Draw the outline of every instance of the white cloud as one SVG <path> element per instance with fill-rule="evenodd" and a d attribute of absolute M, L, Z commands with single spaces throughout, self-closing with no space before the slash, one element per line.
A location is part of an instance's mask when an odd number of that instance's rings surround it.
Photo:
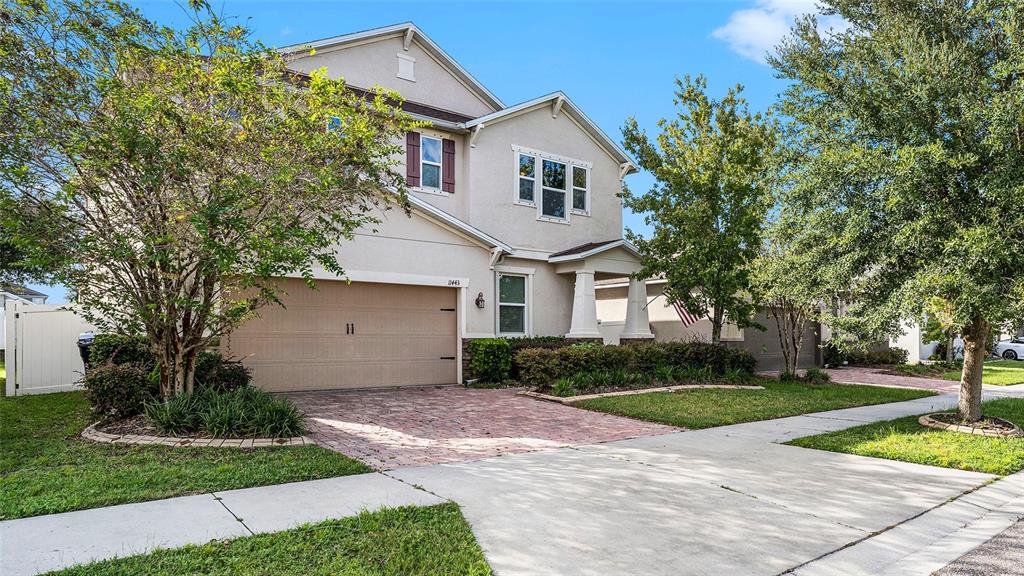
<path fill-rule="evenodd" d="M 712 32 L 712 36 L 729 44 L 731 49 L 742 56 L 758 62 L 765 63 L 765 58 L 788 32 L 796 16 L 819 12 L 815 0 L 757 0 L 753 8 L 738 10 L 732 13 L 728 22 Z M 836 17 L 820 18 L 820 26 L 824 29 L 832 28 L 839 29 L 844 28 L 842 20 Z"/>
<path fill-rule="evenodd" d="M 291 27 L 287 26 L 284 26 L 279 32 L 279 36 L 283 37 L 287 37 L 293 35 L 293 31 Z"/>

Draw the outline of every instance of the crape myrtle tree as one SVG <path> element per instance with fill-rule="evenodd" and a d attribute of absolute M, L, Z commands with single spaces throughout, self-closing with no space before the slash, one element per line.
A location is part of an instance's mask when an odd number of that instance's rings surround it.
<path fill-rule="evenodd" d="M 376 223 L 380 209 L 405 204 L 404 184 L 394 167 L 402 134 L 414 124 L 397 108 L 398 94 L 377 91 L 360 98 L 322 72 L 300 77 L 288 71 L 286 57 L 252 40 L 248 30 L 217 17 L 204 2 L 191 2 L 187 9 L 192 25 L 183 31 L 157 26 L 120 2 L 101 0 L 19 0 L 0 7 L 0 188 L 5 231 L 33 261 L 44 264 L 72 289 L 85 316 L 105 330 L 146 334 L 159 361 L 161 392 L 166 396 L 192 391 L 195 356 L 267 304 L 280 303 L 275 277 L 303 276 L 311 286 L 314 266 L 342 275 L 335 249 L 358 228 Z"/>
<path fill-rule="evenodd" d="M 680 304 L 695 315 L 708 315 L 712 323 L 712 341 L 718 345 L 726 318 L 741 327 L 752 326 L 756 308 L 749 295 L 749 263 L 758 255 L 762 241 L 762 232 L 770 200 L 770 157 L 775 132 L 769 119 L 759 113 L 752 114 L 741 94 L 742 86 L 731 87 L 720 101 L 706 95 L 705 77 L 678 79 L 674 102 L 679 109 L 675 118 L 658 121 L 659 134 L 652 141 L 631 117 L 623 128 L 624 146 L 657 181 L 650 190 L 639 195 L 624 187 L 623 204 L 643 216 L 652 230 L 649 238 L 627 229 L 627 237 L 642 253 L 642 268 L 637 277 L 665 277 L 667 301 Z"/>
<path fill-rule="evenodd" d="M 981 375 L 990 329 L 1020 318 L 1024 297 L 1024 213 L 1019 204 L 1024 195 L 1024 10 L 1018 2 L 914 0 L 824 0 L 824 14 L 841 16 L 850 27 L 842 32 L 820 32 L 814 17 L 801 18 L 770 60 L 780 78 L 789 82 L 781 111 L 801 126 L 805 146 L 813 153 L 804 167 L 807 185 L 797 194 L 812 214 L 807 225 L 831 232 L 828 245 L 835 256 L 851 259 L 850 278 L 856 305 L 850 317 L 874 333 L 896 333 L 907 318 L 919 318 L 935 297 L 943 301 L 952 327 L 965 341 L 958 412 L 961 419 L 974 422 L 981 417 Z"/>

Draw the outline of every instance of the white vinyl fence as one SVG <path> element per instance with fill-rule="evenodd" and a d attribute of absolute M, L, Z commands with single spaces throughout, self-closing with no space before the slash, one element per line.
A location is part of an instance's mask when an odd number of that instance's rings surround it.
<path fill-rule="evenodd" d="M 81 333 L 95 328 L 69 309 L 67 305 L 25 304 L 8 300 L 5 308 L 6 334 L 6 396 L 57 392 L 75 389 L 85 369 L 77 347 L 77 337 Z"/>

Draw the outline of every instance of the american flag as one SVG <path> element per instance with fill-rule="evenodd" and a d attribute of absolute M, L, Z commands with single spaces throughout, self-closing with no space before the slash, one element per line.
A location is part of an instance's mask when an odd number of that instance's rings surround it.
<path fill-rule="evenodd" d="M 684 326 L 689 326 L 700 320 L 701 318 L 687 310 L 680 302 L 674 302 L 673 306 Z"/>

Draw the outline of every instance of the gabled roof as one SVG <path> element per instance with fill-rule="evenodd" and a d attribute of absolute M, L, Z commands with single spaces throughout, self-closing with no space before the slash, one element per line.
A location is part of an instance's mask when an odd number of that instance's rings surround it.
<path fill-rule="evenodd" d="M 427 36 L 414 24 L 410 22 L 401 23 L 323 39 L 300 43 L 283 47 L 278 50 L 286 55 L 312 49 L 325 49 L 379 37 L 395 35 L 405 35 L 407 42 L 415 39 L 425 51 L 440 62 L 484 101 L 494 109 L 505 109 L 505 104 L 478 81 L 456 61 Z"/>
<path fill-rule="evenodd" d="M 16 296 L 27 297 L 47 297 L 47 294 L 42 293 L 24 286 L 18 285 L 0 285 L 0 292 L 5 292 Z"/>
<path fill-rule="evenodd" d="M 548 261 L 553 263 L 580 260 L 617 248 L 621 248 L 639 259 L 640 254 L 637 248 L 624 239 L 615 239 L 601 242 L 591 242 L 583 244 L 558 252 L 552 254 L 548 257 Z"/>
<path fill-rule="evenodd" d="M 623 175 L 638 171 L 630 157 L 609 137 L 564 93 L 559 90 L 550 94 L 521 103 L 466 122 L 465 127 L 469 129 L 479 126 L 483 128 L 488 125 L 503 121 L 544 106 L 551 106 L 554 114 L 565 112 L 572 116 L 594 140 L 622 165 L 629 165 Z"/>

